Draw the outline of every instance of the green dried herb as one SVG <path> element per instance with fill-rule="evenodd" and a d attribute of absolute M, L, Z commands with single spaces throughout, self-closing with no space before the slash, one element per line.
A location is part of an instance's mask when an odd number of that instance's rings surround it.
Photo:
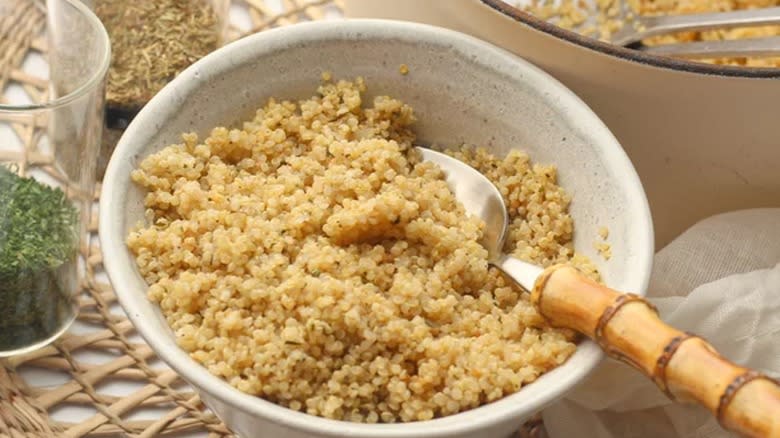
<path fill-rule="evenodd" d="M 66 319 L 72 316 L 71 294 L 75 285 L 75 258 L 79 242 L 78 227 L 78 211 L 62 190 L 42 184 L 31 178 L 21 177 L 4 166 L 0 166 L 0 350 L 5 351 L 23 347 L 48 338 L 61 328 Z"/>

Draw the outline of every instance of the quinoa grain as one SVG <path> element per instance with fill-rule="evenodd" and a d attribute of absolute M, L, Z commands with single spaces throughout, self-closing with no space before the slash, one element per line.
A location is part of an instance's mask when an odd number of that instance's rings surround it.
<path fill-rule="evenodd" d="M 449 189 L 439 168 L 421 160 L 413 148 L 412 108 L 390 97 L 378 97 L 370 104 L 363 103 L 363 81 L 324 83 L 313 98 L 298 102 L 270 100 L 242 129 L 215 128 L 202 142 L 193 133 L 145 159 L 131 177 L 146 191 L 147 222 L 130 232 L 127 242 L 149 287 L 149 298 L 159 304 L 180 346 L 207 369 L 240 390 L 296 410 L 330 418 L 367 423 L 418 421 L 457 413 L 509 395 L 565 361 L 575 350 L 572 333 L 548 327 L 526 295 L 487 264 L 487 251 L 478 243 L 485 226 L 479 219 L 468 217 Z M 500 160 L 481 148 L 449 152 L 475 166 L 497 184 L 507 202 L 511 221 L 506 250 L 521 258 L 544 265 L 569 261 L 597 279 L 595 267 L 571 248 L 574 225 L 567 211 L 570 198 L 557 184 L 555 167 L 531 164 L 527 155 L 517 151 Z"/>

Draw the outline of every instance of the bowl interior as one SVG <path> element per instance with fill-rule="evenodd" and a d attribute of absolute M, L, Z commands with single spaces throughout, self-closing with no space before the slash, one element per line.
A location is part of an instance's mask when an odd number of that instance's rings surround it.
<path fill-rule="evenodd" d="M 578 98 L 543 72 L 500 49 L 458 33 L 422 25 L 372 20 L 356 20 L 347 22 L 307 24 L 273 30 L 240 40 L 204 58 L 178 77 L 146 106 L 122 137 L 106 173 L 101 204 L 101 240 L 107 253 L 106 267 L 124 308 L 155 350 L 189 380 L 209 392 L 227 393 L 229 386 L 209 374 L 175 346 L 175 341 L 157 307 L 146 299 L 146 284 L 137 272 L 133 258 L 123 243 L 128 231 L 144 217 L 143 192 L 129 181 L 129 173 L 145 156 L 179 140 L 181 132 L 195 132 L 205 137 L 213 126 L 237 124 L 250 117 L 270 97 L 295 99 L 313 96 L 323 71 L 330 71 L 335 78 L 364 77 L 369 88 L 366 100 L 387 93 L 412 105 L 419 120 L 416 126 L 419 143 L 446 146 L 466 143 L 488 147 L 500 155 L 515 147 L 528 152 L 534 162 L 557 164 L 561 184 L 573 197 L 571 212 L 575 219 L 575 247 L 598 264 L 607 284 L 615 288 L 644 294 L 652 255 L 652 229 L 647 202 L 633 167 L 612 135 Z M 587 374 L 602 356 L 591 342 L 584 342 L 568 362 L 514 395 L 482 408 L 432 422 L 439 431 L 464 420 L 480 422 L 487 415 L 526 415 L 548 403 Z M 604 261 L 593 248 L 600 227 L 608 227 L 613 258 Z M 269 413 L 277 409 L 264 401 L 233 392 L 231 398 Z M 300 414 L 303 421 L 313 424 L 321 420 Z M 409 66 L 408 76 L 398 73 L 401 63 Z"/>

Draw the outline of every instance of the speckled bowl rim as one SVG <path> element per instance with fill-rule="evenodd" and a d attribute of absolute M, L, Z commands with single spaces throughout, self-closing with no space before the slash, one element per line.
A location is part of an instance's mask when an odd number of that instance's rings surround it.
<path fill-rule="evenodd" d="M 619 58 L 630 62 L 643 64 L 655 67 L 696 74 L 761 79 L 767 79 L 780 78 L 780 68 L 771 68 L 749 67 L 710 64 L 650 54 L 607 43 L 552 24 L 518 8 L 508 3 L 504 0 L 479 0 L 488 7 L 509 18 L 565 41 L 609 56 Z"/>
<path fill-rule="evenodd" d="M 604 356 L 592 341 L 582 341 L 577 349 L 585 351 L 577 361 L 570 360 L 557 368 L 568 370 L 555 380 L 540 381 L 498 401 L 454 415 L 427 421 L 397 424 L 364 424 L 326 419 L 291 410 L 263 399 L 240 392 L 221 379 L 211 374 L 180 349 L 169 347 L 158 333 L 143 321 L 145 317 L 139 303 L 148 300 L 145 293 L 137 293 L 122 285 L 131 284 L 137 274 L 132 267 L 109 255 L 126 251 L 124 231 L 117 217 L 123 214 L 125 206 L 112 202 L 113 194 L 129 190 L 129 176 L 118 173 L 143 145 L 133 143 L 133 137 L 160 122 L 155 117 L 156 108 L 165 108 L 181 90 L 188 90 L 188 83 L 197 82 L 198 71 L 209 69 L 210 64 L 220 64 L 224 52 L 243 51 L 263 56 L 264 46 L 283 41 L 288 47 L 314 36 L 320 39 L 343 38 L 345 34 L 359 34 L 364 38 L 442 41 L 459 48 L 499 59 L 522 71 L 524 79 L 535 86 L 547 88 L 550 99 L 600 138 L 596 146 L 601 148 L 602 158 L 620 180 L 635 214 L 634 223 L 637 260 L 636 278 L 630 281 L 633 291 L 644 295 L 649 281 L 653 254 L 653 228 L 647 199 L 636 171 L 622 148 L 603 122 L 572 92 L 542 70 L 504 50 L 465 34 L 428 25 L 390 20 L 355 19 L 351 20 L 309 22 L 262 32 L 234 42 L 201 59 L 181 74 L 152 99 L 136 117 L 120 140 L 109 163 L 105 174 L 100 201 L 100 220 L 99 235 L 104 255 L 104 266 L 122 306 L 141 335 L 162 360 L 207 396 L 260 419 L 303 432 L 336 437 L 346 436 L 375 438 L 446 437 L 454 434 L 476 433 L 497 423 L 528 417 L 561 396 L 589 374 Z M 524 404 L 512 399 L 525 390 Z M 484 59 L 477 55 L 474 62 Z"/>

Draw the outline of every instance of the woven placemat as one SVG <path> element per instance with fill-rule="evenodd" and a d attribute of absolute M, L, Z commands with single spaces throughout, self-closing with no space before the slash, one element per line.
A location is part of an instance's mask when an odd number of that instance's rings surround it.
<path fill-rule="evenodd" d="M 103 437 L 206 436 L 210 438 L 234 436 L 221 421 L 203 406 L 197 394 L 170 369 L 159 361 L 151 350 L 135 332 L 133 327 L 119 307 L 102 267 L 103 256 L 96 242 L 92 247 L 83 249 L 88 265 L 86 278 L 81 279 L 85 291 L 80 298 L 80 315 L 76 326 L 51 345 L 27 354 L 0 361 L 0 438 L 61 437 Z M 31 0 L 17 0 L 17 6 L 0 18 L 0 89 L 4 92 L 9 84 L 16 84 L 34 101 L 46 99 L 47 81 L 25 71 L 22 64 L 28 55 L 45 53 L 46 45 L 42 33 L 46 18 Z M 247 34 L 298 22 L 341 16 L 339 0 L 243 0 L 232 5 L 234 16 L 249 17 L 250 21 L 233 21 L 228 32 L 228 39 L 235 39 Z M 52 160 L 37 149 L 36 131 L 32 127 L 14 126 L 15 133 L 26 147 L 10 158 L 20 163 L 23 171 L 35 169 L 52 172 L 48 165 Z M 520 431 L 520 437 L 541 437 L 543 433 L 542 421 L 535 419 Z M 55 376 L 58 383 L 41 386 L 38 375 Z M 89 227 L 94 234 L 97 229 L 96 213 Z M 117 382 L 122 382 L 123 391 L 117 391 Z M 7 100 L 0 93 L 0 103 Z M 146 415 L 136 415 L 145 410 Z"/>

